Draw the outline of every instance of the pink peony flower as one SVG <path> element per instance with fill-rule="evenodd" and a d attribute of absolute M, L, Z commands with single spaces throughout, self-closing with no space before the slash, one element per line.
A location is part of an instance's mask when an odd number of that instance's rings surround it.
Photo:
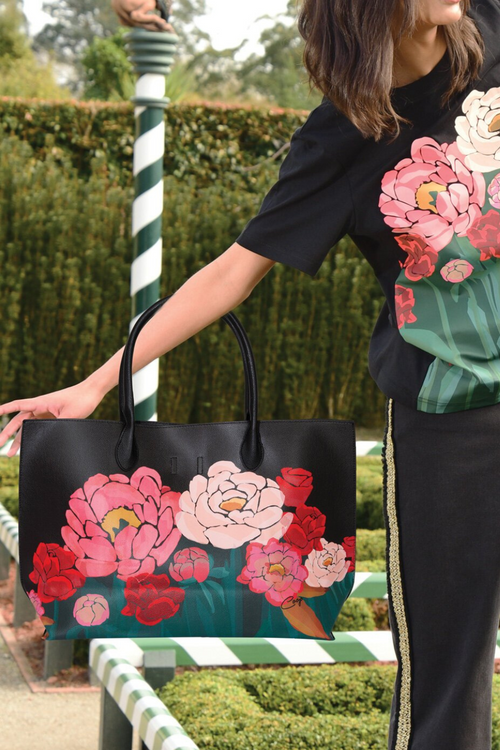
<path fill-rule="evenodd" d="M 218 461 L 210 466 L 207 473 L 208 477 L 198 474 L 190 482 L 189 489 L 182 493 L 179 500 L 180 510 L 176 516 L 176 524 L 185 537 L 201 544 L 211 544 L 218 548 L 230 549 L 239 547 L 252 540 L 265 543 L 273 537 L 281 538 L 293 520 L 293 513 L 283 513 L 284 495 L 275 481 L 250 471 L 242 472 L 232 461 Z"/>
<path fill-rule="evenodd" d="M 210 570 L 208 554 L 203 549 L 196 547 L 189 548 L 180 550 L 174 554 L 173 561 L 169 566 L 169 575 L 177 582 L 194 578 L 199 583 L 205 581 L 209 574 Z"/>
<path fill-rule="evenodd" d="M 236 580 L 244 584 L 248 584 L 251 591 L 255 593 L 264 593 L 268 602 L 275 606 L 281 606 L 285 600 L 296 595 L 302 590 L 304 581 L 307 576 L 307 569 L 302 565 L 300 553 L 289 544 L 279 542 L 275 539 L 271 539 L 267 544 L 251 543 L 246 548 L 246 565 Z"/>
<path fill-rule="evenodd" d="M 175 527 L 175 516 L 179 508 L 179 493 L 162 484 L 160 474 L 152 468 L 140 467 L 130 477 L 120 474 L 105 475 L 97 474 L 87 480 L 83 487 L 72 494 L 66 516 L 69 525 L 63 527 L 61 533 L 66 544 L 76 555 L 75 567 L 88 577 L 99 577 L 116 573 L 118 578 L 125 580 L 132 574 L 152 573 L 156 567 L 164 564 L 179 542 L 182 533 Z"/>
<path fill-rule="evenodd" d="M 473 271 L 475 267 L 466 260 L 462 259 L 454 259 L 444 265 L 440 272 L 442 276 L 446 281 L 455 283 L 464 281 Z"/>
<path fill-rule="evenodd" d="M 491 205 L 500 210 L 500 173 L 493 178 L 488 187 L 487 191 L 490 197 L 490 201 Z"/>
<path fill-rule="evenodd" d="M 41 617 L 45 613 L 45 609 L 42 605 L 41 599 L 35 591 L 36 590 L 31 590 L 28 595 L 35 609 L 38 616 Z"/>
<path fill-rule="evenodd" d="M 108 601 L 102 595 L 96 594 L 88 594 L 77 599 L 74 605 L 73 611 L 73 615 L 79 624 L 85 626 L 95 626 L 100 625 L 108 619 L 110 614 Z"/>
<path fill-rule="evenodd" d="M 442 249 L 452 240 L 455 233 L 459 236 L 465 236 L 468 228 L 481 214 L 481 209 L 485 202 L 485 181 L 482 172 L 468 170 L 464 163 L 464 157 L 458 149 L 456 142 L 440 144 L 431 137 L 422 137 L 414 140 L 411 146 L 411 157 L 400 160 L 394 169 L 385 173 L 381 182 L 382 192 L 379 199 L 379 207 L 384 216 L 384 221 L 396 232 L 402 231 L 423 237 L 436 252 Z"/>
<path fill-rule="evenodd" d="M 305 561 L 305 565 L 308 572 L 306 582 L 309 586 L 327 588 L 331 586 L 334 582 L 343 580 L 347 573 L 350 567 L 351 560 L 347 559 L 345 548 L 340 544 L 322 539 L 323 550 L 313 550 Z"/>

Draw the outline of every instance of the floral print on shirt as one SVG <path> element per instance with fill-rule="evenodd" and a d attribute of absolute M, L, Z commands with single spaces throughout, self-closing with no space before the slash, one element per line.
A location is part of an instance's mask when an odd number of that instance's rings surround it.
<path fill-rule="evenodd" d="M 456 139 L 450 143 L 440 143 L 431 137 L 417 138 L 411 145 L 410 157 L 402 159 L 382 177 L 379 208 L 402 250 L 407 253 L 395 285 L 395 306 L 398 330 L 406 341 L 434 356 L 421 387 L 416 409 L 429 412 L 450 412 L 500 402 L 500 229 L 500 86 L 483 91 L 471 90 L 462 103 L 463 114 L 455 118 Z"/>

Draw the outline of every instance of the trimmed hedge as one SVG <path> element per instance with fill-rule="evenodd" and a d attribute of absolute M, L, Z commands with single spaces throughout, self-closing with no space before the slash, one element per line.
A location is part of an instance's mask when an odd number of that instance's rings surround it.
<path fill-rule="evenodd" d="M 195 176 L 199 186 L 212 184 L 222 179 L 231 188 L 231 175 L 236 172 L 243 177 L 246 191 L 256 187 L 257 179 L 255 171 L 247 169 L 271 157 L 290 140 L 292 133 L 307 119 L 308 111 L 278 108 L 266 108 L 208 103 L 171 103 L 165 111 L 166 135 L 165 172 L 181 179 L 189 175 Z M 38 159 L 50 155 L 68 155 L 80 176 L 91 176 L 93 158 L 105 156 L 111 175 L 123 185 L 132 185 L 132 155 L 135 131 L 134 108 L 130 102 L 111 103 L 94 101 L 43 101 L 36 99 L 0 97 L 0 122 L 4 135 L 15 135 L 30 143 Z"/>
<path fill-rule="evenodd" d="M 287 666 L 275 669 L 236 670 L 219 668 L 184 673 L 158 691 L 160 698 L 202 750 L 284 750 L 386 750 L 390 709 L 396 673 L 396 665 L 358 666 L 336 664 L 329 666 Z M 500 675 L 494 675 L 493 738 L 492 750 L 500 750 Z"/>
<path fill-rule="evenodd" d="M 65 154 L 49 154 L 42 160 L 27 143 L 10 136 L 0 141 L 0 291 L 4 307 L 0 322 L 0 402 L 37 395 L 72 385 L 86 378 L 126 342 L 130 317 L 131 210 L 133 189 L 117 184 L 104 157 L 93 162 L 91 176 L 83 179 Z M 234 310 L 247 330 L 254 349 L 259 379 L 259 419 L 330 417 L 354 419 L 360 426 L 375 427 L 383 423 L 385 400 L 368 373 L 366 351 L 381 303 L 380 288 L 374 273 L 347 236 L 330 251 L 315 279 L 277 262 L 248 299 Z M 278 165 L 273 162 L 254 177 L 260 190 L 249 193 L 241 176 L 234 174 L 201 188 L 192 174 L 180 180 L 170 175 L 165 179 L 164 252 L 160 297 L 175 292 L 185 280 L 230 246 L 248 219 L 257 212 L 262 195 L 275 179 Z M 159 420 L 173 422 L 214 422 L 243 418 L 243 372 L 237 341 L 223 320 L 214 322 L 161 359 L 158 399 Z M 91 416 L 100 419 L 118 419 L 117 390 L 113 388 Z"/>

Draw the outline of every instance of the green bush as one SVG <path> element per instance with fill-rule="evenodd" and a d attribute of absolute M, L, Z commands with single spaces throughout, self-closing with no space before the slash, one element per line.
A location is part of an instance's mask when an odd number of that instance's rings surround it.
<path fill-rule="evenodd" d="M 373 529 L 358 528 L 356 536 L 356 561 L 373 560 L 385 558 L 386 536 L 385 529 Z"/>
<path fill-rule="evenodd" d="M 104 157 L 93 161 L 91 175 L 84 180 L 64 152 L 49 153 L 42 160 L 27 143 L 10 136 L 0 141 L 0 292 L 3 304 L 0 326 L 0 402 L 37 395 L 69 386 L 84 379 L 126 343 L 131 312 L 130 288 L 132 188 L 117 184 Z M 245 302 L 234 309 L 246 329 L 253 346 L 259 378 L 259 419 L 350 418 L 365 426 L 379 425 L 384 417 L 384 399 L 368 373 L 365 353 L 381 301 L 377 278 L 347 236 L 332 249 L 315 279 L 278 262 Z M 174 293 L 188 278 L 230 246 L 248 219 L 257 212 L 262 194 L 275 178 L 277 167 L 273 162 L 252 179 L 261 187 L 254 193 L 247 191 L 245 179 L 236 173 L 200 188 L 194 175 L 166 177 L 163 234 L 164 254 L 159 296 Z M 160 422 L 213 422 L 243 418 L 243 369 L 236 339 L 224 321 L 218 320 L 161 358 L 157 408 Z M 95 410 L 93 419 L 118 419 L 117 390 L 113 389 Z M 356 339 L 358 347 L 348 345 Z"/>
<path fill-rule="evenodd" d="M 384 529 L 383 502 L 383 484 L 382 461 L 381 456 L 359 456 L 357 462 L 357 487 L 358 491 L 357 504 L 357 524 L 359 528 L 368 529 Z"/>
<path fill-rule="evenodd" d="M 258 668 L 254 670 L 210 669 L 194 672 L 186 672 L 158 691 L 161 699 L 202 750 L 260 750 L 264 747 L 274 750 L 315 750 L 319 747 L 326 750 L 386 750 L 390 708 L 396 675 L 396 665 L 359 666 L 337 664 L 326 666 L 288 666 L 275 669 Z M 493 677 L 494 694 L 493 707 L 493 750 L 500 750 L 500 674 Z"/>
<path fill-rule="evenodd" d="M 373 610 L 371 604 L 371 600 L 357 597 L 353 597 L 346 600 L 335 622 L 334 631 L 371 631 L 375 630 L 375 619 Z"/>
<path fill-rule="evenodd" d="M 278 748 L 280 741 L 285 748 L 314 748 L 318 746 L 343 750 L 384 747 L 396 670 L 395 666 L 357 667 L 341 664 L 330 666 L 231 671 L 218 669 L 194 673 L 185 673 L 160 691 L 161 698 L 202 749 L 247 750 L 264 746 Z M 499 749 L 500 676 L 495 674 L 494 711 L 494 749 Z M 371 726 L 373 735 L 368 734 Z"/>

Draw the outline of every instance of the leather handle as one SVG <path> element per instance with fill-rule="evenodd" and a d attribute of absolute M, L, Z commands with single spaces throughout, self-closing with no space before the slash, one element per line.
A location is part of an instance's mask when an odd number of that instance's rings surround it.
<path fill-rule="evenodd" d="M 140 315 L 129 334 L 120 363 L 119 384 L 119 405 L 120 419 L 123 425 L 115 450 L 115 456 L 118 466 L 123 470 L 129 470 L 138 462 L 139 454 L 135 433 L 134 402 L 132 380 L 132 368 L 134 348 L 139 334 L 146 323 L 155 315 L 158 310 L 173 294 L 171 294 L 155 302 Z M 232 311 L 222 316 L 237 338 L 243 360 L 245 380 L 245 416 L 248 426 L 240 450 L 240 457 L 247 470 L 255 470 L 263 459 L 263 446 L 261 441 L 258 417 L 258 392 L 255 362 L 251 345 L 242 323 Z"/>

